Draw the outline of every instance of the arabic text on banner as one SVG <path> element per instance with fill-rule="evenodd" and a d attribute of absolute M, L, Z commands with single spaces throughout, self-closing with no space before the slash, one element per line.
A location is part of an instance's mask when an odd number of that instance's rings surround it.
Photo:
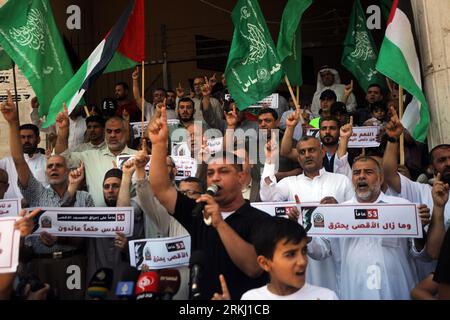
<path fill-rule="evenodd" d="M 133 240 L 129 242 L 130 265 L 135 267 L 140 271 L 145 264 L 150 269 L 160 269 L 184 266 L 188 266 L 189 262 L 191 246 L 191 237 L 188 235 L 185 236 L 164 238 L 157 238 Z"/>
<path fill-rule="evenodd" d="M 369 126 L 365 127 L 353 127 L 353 132 L 352 136 L 349 140 L 348 144 L 348 148 L 360 148 L 379 147 L 380 143 L 376 138 L 379 133 L 380 127 L 378 126 Z"/>
<path fill-rule="evenodd" d="M 299 222 L 303 225 L 309 236 L 344 237 L 360 237 L 367 236 L 371 237 L 422 238 L 422 227 L 418 211 L 415 204 L 364 204 L 338 205 L 309 205 L 302 204 L 300 214 Z"/>
<path fill-rule="evenodd" d="M 57 207 L 53 208 L 42 208 L 42 212 L 39 218 L 39 227 L 35 232 L 36 235 L 44 231 L 56 236 L 87 237 L 97 238 L 104 237 L 115 237 L 117 232 L 121 232 L 128 236 L 132 236 L 134 225 L 134 209 L 131 207 L 122 207 L 94 208 L 90 207 L 82 208 L 62 208 Z"/>
<path fill-rule="evenodd" d="M 7 217 L 18 216 L 18 214 L 21 209 L 21 203 L 20 199 L 16 198 L 14 199 L 6 199 L 0 200 L 0 217 Z"/>

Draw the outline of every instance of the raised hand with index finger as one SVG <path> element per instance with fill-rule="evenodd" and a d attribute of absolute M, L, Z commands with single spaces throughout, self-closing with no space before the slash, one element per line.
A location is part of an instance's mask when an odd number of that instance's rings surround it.
<path fill-rule="evenodd" d="M 221 274 L 220 276 L 219 274 L 219 278 L 221 286 L 222 294 L 216 293 L 213 296 L 211 300 L 231 300 L 231 298 L 228 287 L 226 281 L 225 277 Z"/>
<path fill-rule="evenodd" d="M 64 111 L 63 112 L 59 112 L 57 116 L 56 117 L 56 123 L 58 128 L 61 129 L 65 129 L 69 128 L 70 123 L 69 119 L 69 115 L 66 103 L 64 103 L 63 106 Z"/>
<path fill-rule="evenodd" d="M 340 128 L 340 137 L 343 139 L 348 139 L 352 136 L 353 130 L 352 132 L 353 126 L 353 116 L 350 116 L 350 122 L 344 125 Z"/>
<path fill-rule="evenodd" d="M 161 109 L 161 114 L 153 118 L 149 124 L 147 129 L 148 135 L 153 146 L 158 144 L 162 144 L 166 145 L 168 142 L 168 137 L 169 131 L 168 133 L 167 118 L 167 114 L 165 104 Z"/>
<path fill-rule="evenodd" d="M 80 185 L 84 178 L 84 163 L 82 162 L 80 162 L 80 164 L 78 168 L 70 171 L 69 176 L 69 183 L 78 187 Z"/>
<path fill-rule="evenodd" d="M 389 111 L 390 109 L 391 117 L 389 121 L 386 125 L 385 128 L 385 132 L 389 137 L 394 138 L 399 138 L 403 132 L 404 128 L 400 120 L 394 107 L 390 105 Z"/>
<path fill-rule="evenodd" d="M 6 101 L 1 103 L 0 108 L 1 113 L 2 112 L 3 116 L 8 123 L 14 123 L 19 121 L 17 111 L 16 105 L 14 103 L 13 98 L 11 93 L 8 89 L 7 92 L 7 99 Z"/>
<path fill-rule="evenodd" d="M 449 195 L 449 185 L 448 183 L 444 183 L 441 179 L 441 173 L 438 173 L 435 179 L 432 190 L 432 195 L 434 206 L 442 208 L 446 207 L 445 206 L 448 201 Z"/>

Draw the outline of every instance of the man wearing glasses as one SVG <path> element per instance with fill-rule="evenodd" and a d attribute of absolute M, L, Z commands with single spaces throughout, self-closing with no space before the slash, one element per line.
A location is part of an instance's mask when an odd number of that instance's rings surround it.
<path fill-rule="evenodd" d="M 188 177 L 180 182 L 178 189 L 180 192 L 190 198 L 195 200 L 199 198 L 201 194 L 205 193 L 205 189 L 204 184 L 200 179 L 193 177 Z"/>

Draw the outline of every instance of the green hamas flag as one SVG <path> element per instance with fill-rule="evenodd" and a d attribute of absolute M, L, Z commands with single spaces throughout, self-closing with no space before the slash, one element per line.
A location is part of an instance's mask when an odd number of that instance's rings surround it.
<path fill-rule="evenodd" d="M 301 86 L 303 82 L 302 75 L 302 46 L 300 22 L 303 14 L 309 7 L 312 3 L 312 0 L 289 0 L 284 10 L 282 18 L 280 31 L 277 44 L 277 51 L 282 62 L 282 66 L 292 85 L 296 85 Z"/>
<path fill-rule="evenodd" d="M 384 89 L 384 77 L 376 70 L 375 66 L 377 62 L 378 54 L 371 35 L 368 30 L 366 24 L 366 18 L 359 0 L 355 0 L 349 24 L 349 28 L 344 43 L 344 50 L 341 62 L 355 77 L 365 92 L 367 90 L 370 84 L 377 83 Z"/>
<path fill-rule="evenodd" d="M 13 62 L 9 56 L 7 54 L 1 46 L 0 49 L 0 70 L 8 70 L 12 68 L 13 66 Z"/>
<path fill-rule="evenodd" d="M 19 1 L 9 1 L 0 8 L 0 44 L 21 70 L 31 85 L 40 103 L 39 116 L 47 115 L 50 104 L 53 98 L 65 84 L 71 79 L 73 72 L 54 19 L 50 5 L 48 0 L 23 0 Z"/>
<path fill-rule="evenodd" d="M 242 110 L 255 103 L 260 101 L 270 95 L 275 91 L 279 84 L 283 75 L 280 61 L 257 0 L 239 0 L 232 13 L 232 18 L 235 28 L 225 74 L 228 88 L 239 109 Z"/>

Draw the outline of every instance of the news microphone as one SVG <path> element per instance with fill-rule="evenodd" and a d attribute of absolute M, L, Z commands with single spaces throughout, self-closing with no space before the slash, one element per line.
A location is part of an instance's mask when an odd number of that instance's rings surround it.
<path fill-rule="evenodd" d="M 205 204 L 204 202 L 200 202 L 198 203 L 197 203 L 192 211 L 192 215 L 195 216 L 197 216 L 202 213 L 202 212 L 204 208 Z M 219 190 L 220 188 L 220 187 L 214 184 L 212 184 L 207 188 L 206 193 L 212 196 L 215 196 Z"/>
<path fill-rule="evenodd" d="M 191 300 L 201 300 L 200 280 L 202 277 L 202 271 L 206 263 L 206 254 L 202 251 L 194 251 L 191 255 L 189 263 L 190 271 L 190 290 Z"/>
<path fill-rule="evenodd" d="M 111 288 L 113 279 L 113 270 L 109 268 L 102 268 L 97 270 L 91 279 L 87 289 L 87 293 L 88 297 L 92 300 L 102 300 L 106 299 L 109 292 Z"/>
<path fill-rule="evenodd" d="M 163 269 L 159 271 L 160 275 L 159 280 L 160 289 L 159 291 L 162 297 L 162 300 L 172 300 L 174 295 L 177 293 L 180 287 L 181 277 L 179 270 L 175 269 Z"/>
<path fill-rule="evenodd" d="M 134 297 L 134 287 L 140 273 L 139 272 L 136 268 L 129 266 L 123 271 L 121 279 L 117 284 L 115 293 L 117 298 L 121 300 L 132 300 Z"/>
<path fill-rule="evenodd" d="M 135 290 L 136 300 L 160 300 L 159 289 L 159 275 L 157 271 L 148 271 L 141 274 L 137 280 Z"/>

